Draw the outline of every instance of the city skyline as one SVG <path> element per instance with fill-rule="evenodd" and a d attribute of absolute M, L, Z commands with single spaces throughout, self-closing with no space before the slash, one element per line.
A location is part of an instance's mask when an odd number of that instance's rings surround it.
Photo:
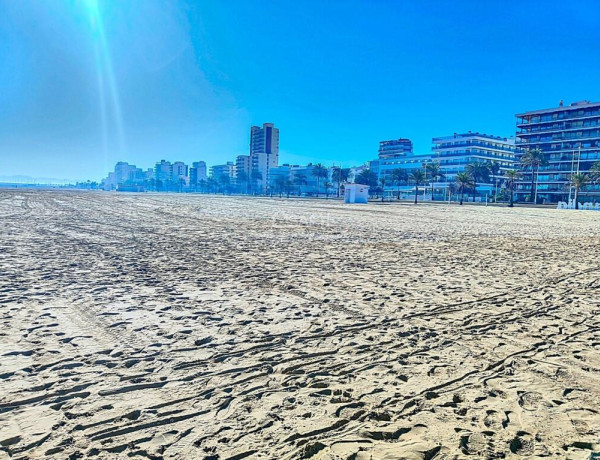
<path fill-rule="evenodd" d="M 238 155 L 235 160 L 209 167 L 211 182 L 206 180 L 206 162 L 194 162 L 192 168 L 180 161 L 173 163 L 163 160 L 145 172 L 134 165 L 119 162 L 101 185 L 104 190 L 204 192 L 271 194 L 277 191 L 291 195 L 293 185 L 298 185 L 297 194 L 319 195 L 324 184 L 326 197 L 336 181 L 338 195 L 343 184 L 356 182 L 371 188 L 371 192 L 399 200 L 413 194 L 416 204 L 419 184 L 430 186 L 430 200 L 445 198 L 457 187 L 461 188 L 461 205 L 466 185 L 472 192 L 472 200 L 493 197 L 494 202 L 506 197 L 507 187 L 528 202 L 557 202 L 571 199 L 573 191 L 592 200 L 598 196 L 598 171 L 600 167 L 600 103 L 583 100 L 565 104 L 561 99 L 558 107 L 538 109 L 517 115 L 516 136 L 511 138 L 471 131 L 433 137 L 431 154 L 414 153 L 412 139 L 404 138 L 379 141 L 378 158 L 348 169 L 342 181 L 342 169 L 320 163 L 303 165 L 279 164 L 279 129 L 272 122 L 250 127 L 250 155 Z M 85 188 L 96 186 L 88 183 Z"/>
<path fill-rule="evenodd" d="M 558 101 L 600 100 L 595 83 L 600 76 L 600 59 L 594 49 L 600 30 L 600 5 L 594 2 L 553 2 L 542 10 L 533 4 L 509 2 L 501 6 L 468 1 L 445 5 L 429 2 L 369 5 L 363 2 L 316 3 L 182 2 L 149 3 L 133 1 L 115 3 L 100 1 L 40 3 L 0 1 L 4 13 L 0 19 L 0 57 L 6 64 L 0 70 L 0 175 L 44 176 L 77 180 L 100 179 L 118 160 L 150 166 L 163 157 L 190 163 L 200 160 L 217 165 L 248 154 L 248 127 L 272 121 L 282 130 L 279 164 L 340 163 L 347 167 L 372 160 L 382 139 L 411 138 L 415 153 L 430 153 L 432 137 L 470 130 L 508 137 L 515 135 L 515 114 L 558 105 Z M 268 12 L 269 28 L 260 27 L 264 12 Z M 543 52 L 544 60 L 534 59 Z"/>

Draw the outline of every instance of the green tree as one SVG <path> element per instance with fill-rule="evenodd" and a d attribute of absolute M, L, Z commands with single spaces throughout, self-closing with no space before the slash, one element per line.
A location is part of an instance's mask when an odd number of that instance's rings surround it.
<path fill-rule="evenodd" d="M 466 168 L 466 172 L 470 175 L 474 183 L 473 188 L 473 201 L 475 201 L 477 182 L 489 182 L 490 178 L 490 167 L 489 163 L 479 161 L 468 164 Z"/>
<path fill-rule="evenodd" d="M 337 186 L 337 197 L 340 197 L 341 186 L 348 181 L 351 170 L 349 168 L 333 167 L 332 178 L 335 182 Z"/>
<path fill-rule="evenodd" d="M 507 184 L 507 188 L 509 192 L 509 207 L 514 207 L 514 194 L 515 184 L 517 180 L 521 177 L 521 173 L 516 170 L 508 170 L 505 174 Z"/>
<path fill-rule="evenodd" d="M 383 203 L 385 196 L 385 186 L 387 182 L 387 179 L 383 175 L 379 180 L 381 187 L 382 193 L 381 200 Z"/>
<path fill-rule="evenodd" d="M 545 153 L 540 149 L 528 149 L 523 155 L 520 160 L 521 164 L 530 168 L 531 168 L 531 187 L 530 198 L 531 202 L 534 202 L 536 194 L 536 186 L 539 168 L 548 164 L 548 161 Z"/>
<path fill-rule="evenodd" d="M 593 182 L 600 182 L 600 161 L 595 161 L 592 165 L 589 171 L 589 179 Z"/>
<path fill-rule="evenodd" d="M 311 172 L 314 177 L 316 177 L 317 181 L 317 197 L 319 196 L 320 186 L 320 179 L 327 178 L 328 176 L 328 171 L 326 167 L 320 163 L 317 163 L 319 164 L 314 165 Z"/>
<path fill-rule="evenodd" d="M 393 182 L 397 187 L 397 199 L 400 200 L 400 186 L 404 183 L 405 185 L 408 181 L 408 174 L 406 170 L 404 169 L 399 168 L 397 169 L 392 170 L 391 174 L 391 178 Z"/>
<path fill-rule="evenodd" d="M 473 178 L 470 173 L 465 171 L 463 172 L 459 172 L 456 176 L 456 182 L 458 186 L 460 194 L 460 205 L 463 205 L 465 189 L 477 186 Z"/>
<path fill-rule="evenodd" d="M 436 160 L 425 164 L 425 170 L 430 178 L 431 184 L 431 198 L 434 202 L 434 182 L 438 182 L 444 179 L 445 175 L 442 170 L 440 162 Z"/>
<path fill-rule="evenodd" d="M 415 169 L 417 170 L 412 171 L 410 175 L 410 180 L 414 183 L 415 187 L 415 197 L 414 204 L 417 204 L 418 202 L 419 185 L 424 184 L 425 180 L 425 174 L 424 170 L 420 169 Z"/>
<path fill-rule="evenodd" d="M 588 175 L 581 173 L 576 173 L 570 176 L 570 181 L 575 190 L 574 201 L 575 199 L 575 209 L 579 208 L 578 198 L 579 192 L 584 190 L 587 185 L 588 181 Z"/>
<path fill-rule="evenodd" d="M 356 183 L 369 186 L 371 188 L 377 187 L 378 180 L 377 175 L 370 168 L 363 169 L 356 177 L 355 180 Z"/>

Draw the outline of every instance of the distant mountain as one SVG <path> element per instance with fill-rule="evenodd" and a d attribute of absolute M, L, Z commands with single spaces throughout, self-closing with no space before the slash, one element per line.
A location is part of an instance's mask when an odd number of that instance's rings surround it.
<path fill-rule="evenodd" d="M 0 176 L 0 183 L 23 184 L 48 185 L 63 185 L 74 184 L 78 181 L 70 179 L 64 179 L 41 177 L 34 177 L 22 175 L 14 175 L 12 176 Z"/>

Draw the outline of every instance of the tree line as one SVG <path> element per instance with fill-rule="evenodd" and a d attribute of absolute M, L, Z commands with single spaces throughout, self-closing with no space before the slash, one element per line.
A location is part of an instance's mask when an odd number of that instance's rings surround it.
<path fill-rule="evenodd" d="M 446 179 L 446 175 L 439 161 L 432 161 L 423 164 L 422 168 L 413 169 L 409 172 L 405 169 L 399 168 L 392 170 L 388 178 L 384 176 L 378 179 L 377 175 L 370 169 L 363 170 L 356 176 L 356 182 L 368 185 L 376 192 L 385 190 L 386 186 L 392 185 L 397 187 L 397 200 L 401 199 L 401 187 L 411 185 L 415 187 L 414 203 L 418 204 L 419 187 L 426 189 L 428 183 L 431 188 L 431 200 L 435 202 L 435 183 Z M 499 164 L 480 161 L 471 163 L 466 166 L 465 171 L 457 173 L 455 180 L 449 183 L 449 193 L 458 193 L 460 197 L 460 204 L 463 205 L 465 193 L 471 192 L 475 199 L 477 183 L 489 183 L 492 176 L 495 182 L 500 174 L 500 168 Z M 506 173 L 511 172 L 506 170 L 505 177 L 510 183 L 510 178 Z M 510 186 L 514 186 L 515 177 Z"/>
<path fill-rule="evenodd" d="M 305 193 L 317 196 L 323 195 L 340 197 L 344 186 L 349 180 L 351 172 L 349 168 L 334 167 L 330 170 L 319 162 L 311 167 L 308 173 L 295 173 L 290 177 L 277 176 L 272 182 L 265 187 L 259 184 L 264 180 L 260 171 L 239 171 L 234 179 L 226 174 L 201 180 L 188 186 L 185 179 L 166 181 L 152 178 L 147 180 L 142 184 L 127 182 L 121 185 L 141 185 L 144 189 L 158 191 L 191 191 L 205 193 L 219 193 L 228 194 L 237 193 L 253 195 L 294 195 L 301 196 Z M 519 183 L 524 184 L 523 173 L 531 174 L 529 181 L 530 194 L 525 196 L 525 201 L 537 203 L 537 186 L 540 170 L 549 164 L 548 154 L 540 149 L 529 149 L 519 158 L 518 169 L 501 170 L 499 163 L 480 161 L 470 163 L 449 182 L 448 193 L 460 196 L 460 204 L 463 204 L 465 195 L 471 194 L 475 201 L 478 184 L 493 182 L 495 187 L 494 198 L 500 196 L 508 200 L 510 207 L 514 206 L 515 187 Z M 432 161 L 423 164 L 421 168 L 409 170 L 398 168 L 381 177 L 369 168 L 364 169 L 354 178 L 354 182 L 369 186 L 371 195 L 380 196 L 384 199 L 386 186 L 396 186 L 397 199 L 401 200 L 401 186 L 413 185 L 415 190 L 414 204 L 417 204 L 421 186 L 426 194 L 428 185 L 431 187 L 431 201 L 435 200 L 434 183 L 444 181 L 447 177 L 439 161 Z M 567 187 L 575 192 L 575 201 L 577 207 L 579 193 L 592 183 L 600 183 L 600 161 L 596 161 L 587 172 L 574 171 L 569 175 Z M 97 183 L 86 183 L 77 184 L 77 188 L 98 188 Z M 316 179 L 316 189 L 308 187 L 310 178 Z M 498 182 L 503 184 L 498 192 Z"/>
<path fill-rule="evenodd" d="M 252 195 L 279 195 L 281 198 L 284 194 L 288 197 L 293 194 L 300 196 L 304 193 L 309 193 L 319 196 L 323 193 L 327 198 L 331 195 L 340 196 L 344 184 L 348 182 L 351 170 L 347 168 L 335 167 L 331 168 L 331 176 L 328 168 L 319 162 L 311 168 L 308 175 L 304 173 L 294 173 L 291 178 L 278 176 L 264 188 L 259 184 L 264 180 L 261 172 L 256 170 L 251 172 L 239 171 L 235 177 L 235 181 L 227 174 L 200 180 L 198 184 L 192 185 L 192 190 L 204 193 L 221 193 L 225 194 L 238 193 Z M 310 177 L 316 179 L 316 190 L 307 189 Z"/>
<path fill-rule="evenodd" d="M 548 154 L 540 149 L 527 149 L 520 159 L 521 166 L 529 173 L 531 173 L 530 186 L 530 192 L 528 201 L 532 203 L 537 203 L 537 187 L 540 169 L 549 165 Z M 576 172 L 571 171 L 571 173 L 568 178 L 568 188 L 574 189 L 574 198 L 576 209 L 578 208 L 578 197 L 580 192 L 584 191 L 586 187 L 593 183 L 600 183 L 600 161 L 595 161 L 587 172 L 580 172 L 578 166 Z M 574 169 L 574 164 L 572 164 L 572 170 Z M 575 161 L 573 156 L 573 163 Z M 580 160 L 578 157 L 578 164 Z"/>

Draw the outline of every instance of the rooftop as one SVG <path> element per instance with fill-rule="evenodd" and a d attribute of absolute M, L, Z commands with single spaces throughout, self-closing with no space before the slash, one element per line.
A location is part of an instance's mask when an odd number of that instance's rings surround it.
<path fill-rule="evenodd" d="M 562 101 L 560 101 L 559 106 L 554 108 L 530 111 L 514 115 L 517 117 L 522 117 L 528 115 L 541 114 L 546 113 L 550 113 L 560 111 L 565 111 L 596 106 L 600 106 L 600 102 L 591 102 L 587 100 L 577 101 L 568 105 L 563 105 Z"/>
<path fill-rule="evenodd" d="M 491 139 L 505 142 L 509 140 L 508 138 L 499 136 L 489 135 L 484 133 L 474 132 L 469 131 L 469 132 L 460 134 L 456 133 L 450 136 L 435 137 L 431 139 L 433 142 L 447 140 L 463 138 L 467 138 L 478 137 L 487 139 Z"/>
<path fill-rule="evenodd" d="M 412 142 L 410 139 L 404 138 L 401 138 L 393 140 L 388 140 L 380 141 L 380 145 L 395 144 L 405 143 L 409 143 L 412 144 Z"/>

